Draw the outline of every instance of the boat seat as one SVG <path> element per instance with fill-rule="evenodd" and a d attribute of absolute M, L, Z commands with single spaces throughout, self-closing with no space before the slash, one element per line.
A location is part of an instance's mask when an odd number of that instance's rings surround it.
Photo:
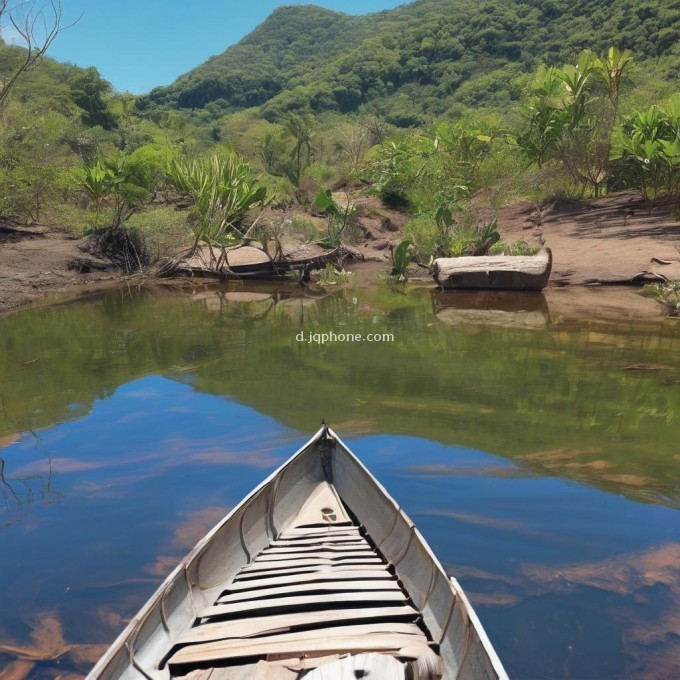
<path fill-rule="evenodd" d="M 421 616 L 384 558 L 368 541 L 360 527 L 352 523 L 331 485 L 324 483 L 319 485 L 290 527 L 245 565 L 223 589 L 213 604 L 200 611 L 193 627 L 177 639 L 167 662 L 173 678 L 192 680 L 295 680 L 299 676 L 289 674 L 295 669 L 308 680 L 354 680 L 358 677 L 370 677 L 374 680 L 396 680 L 407 677 L 417 680 L 431 680 L 441 676 L 416 674 L 406 668 L 439 668 L 441 659 L 432 650 L 425 630 L 420 626 Z M 319 525 L 319 517 L 328 516 L 327 525 Z"/>

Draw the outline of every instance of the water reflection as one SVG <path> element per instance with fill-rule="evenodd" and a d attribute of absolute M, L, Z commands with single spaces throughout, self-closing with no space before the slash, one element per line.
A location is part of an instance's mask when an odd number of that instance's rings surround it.
<path fill-rule="evenodd" d="M 550 325 L 551 319 L 547 301 L 542 293 L 516 293 L 505 291 L 435 291 L 432 295 L 434 313 L 441 322 L 451 326 L 474 324 L 495 325 L 505 327 L 543 329 Z"/>
<path fill-rule="evenodd" d="M 539 618 L 545 621 L 547 603 L 559 609 L 562 625 L 572 630 L 557 656 L 561 655 L 566 666 L 572 668 L 573 677 L 652 677 L 670 680 L 677 677 L 680 668 L 680 542 L 671 542 L 639 551 L 634 551 L 595 561 L 550 564 L 522 563 L 512 575 L 489 572 L 460 565 L 450 567 L 466 582 L 472 584 L 467 594 L 478 606 L 493 608 L 499 613 L 498 625 L 516 630 L 538 625 Z M 591 665 L 595 655 L 588 637 L 593 625 L 585 625 L 585 611 L 578 620 L 569 621 L 572 602 L 580 600 L 588 616 L 594 616 L 598 625 L 610 627 L 615 621 L 620 654 L 613 662 L 611 657 L 600 667 Z M 506 656 L 518 669 L 530 666 L 524 649 L 507 650 Z M 596 639 L 601 639 L 601 631 L 596 631 Z M 547 672 L 544 677 L 558 677 Z"/>
<path fill-rule="evenodd" d="M 2 501 L 0 508 L 0 529 L 19 521 L 23 513 L 28 512 L 31 504 L 37 502 L 47 504 L 59 503 L 60 493 L 52 488 L 53 461 L 49 459 L 43 462 L 44 472 L 29 473 L 29 471 L 19 470 L 11 478 L 5 475 L 6 461 L 0 457 L 0 494 Z M 17 437 L 12 443 L 19 441 Z"/>
<path fill-rule="evenodd" d="M 680 327 L 661 322 L 656 325 L 570 317 L 541 296 L 523 300 L 484 296 L 474 304 L 413 287 L 357 289 L 319 295 L 287 286 L 198 288 L 187 295 L 156 289 L 111 294 L 56 308 L 34 309 L 0 319 L 0 448 L 3 478 L 22 501 L 21 513 L 9 488 L 0 484 L 7 494 L 0 568 L 6 586 L 0 585 L 0 671 L 19 677 L 73 677 L 88 671 L 87 650 L 110 642 L 194 542 L 327 418 L 352 446 L 406 508 L 441 557 L 461 579 L 514 677 L 661 677 L 676 660 L 675 645 L 680 531 L 676 507 L 680 501 Z M 395 342 L 313 344 L 294 339 L 300 332 L 393 333 Z M 58 491 L 61 504 L 46 505 Z"/>

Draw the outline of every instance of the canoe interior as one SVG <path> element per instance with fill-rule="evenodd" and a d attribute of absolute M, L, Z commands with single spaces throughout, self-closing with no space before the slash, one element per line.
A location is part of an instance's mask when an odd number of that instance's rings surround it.
<path fill-rule="evenodd" d="M 185 678 L 189 680 L 338 680 L 352 677 L 397 678 L 496 679 L 507 677 L 479 622 L 455 580 L 449 579 L 412 522 L 332 431 L 324 428 L 225 518 L 185 558 L 90 673 L 89 680 Z"/>

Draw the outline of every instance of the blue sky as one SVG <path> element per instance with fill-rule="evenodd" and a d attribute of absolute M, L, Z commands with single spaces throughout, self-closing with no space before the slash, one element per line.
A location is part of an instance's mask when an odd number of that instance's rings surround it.
<path fill-rule="evenodd" d="M 49 56 L 85 67 L 93 66 L 120 91 L 130 91 L 137 94 L 146 92 L 156 86 L 169 84 L 178 76 L 205 61 L 209 56 L 219 53 L 242 38 L 260 23 L 279 5 L 310 4 L 306 2 L 271 0 L 63 0 L 65 22 L 70 23 L 82 14 L 81 21 L 58 36 L 50 49 Z M 327 8 L 353 14 L 363 14 L 392 8 L 404 4 L 404 0 L 321 0 L 315 3 Z"/>

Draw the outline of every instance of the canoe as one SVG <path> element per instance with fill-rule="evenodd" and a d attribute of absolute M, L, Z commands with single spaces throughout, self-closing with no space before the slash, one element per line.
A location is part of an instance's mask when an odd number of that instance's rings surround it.
<path fill-rule="evenodd" d="M 442 289 L 485 289 L 502 290 L 541 291 L 548 283 L 552 268 L 552 254 L 550 248 L 544 248 L 534 256 L 471 256 L 452 258 L 439 258 L 434 260 L 432 268 L 433 278 Z"/>
<path fill-rule="evenodd" d="M 314 244 L 292 244 L 283 246 L 279 257 L 275 260 L 261 249 L 253 246 L 234 246 L 225 248 L 205 245 L 199 246 L 194 254 L 178 261 L 165 262 L 162 266 L 158 275 L 165 276 L 174 276 L 178 275 L 197 276 L 229 280 L 248 279 L 278 279 L 291 272 L 307 272 L 322 269 L 329 263 L 335 263 L 343 260 L 346 255 L 345 249 L 341 247 L 330 249 Z"/>
<path fill-rule="evenodd" d="M 332 430 L 323 425 L 316 435 L 216 525 L 175 569 L 90 672 L 88 679 L 277 680 L 344 680 L 367 676 L 377 680 L 507 680 L 507 674 L 458 582 L 448 576 L 412 521 Z"/>

